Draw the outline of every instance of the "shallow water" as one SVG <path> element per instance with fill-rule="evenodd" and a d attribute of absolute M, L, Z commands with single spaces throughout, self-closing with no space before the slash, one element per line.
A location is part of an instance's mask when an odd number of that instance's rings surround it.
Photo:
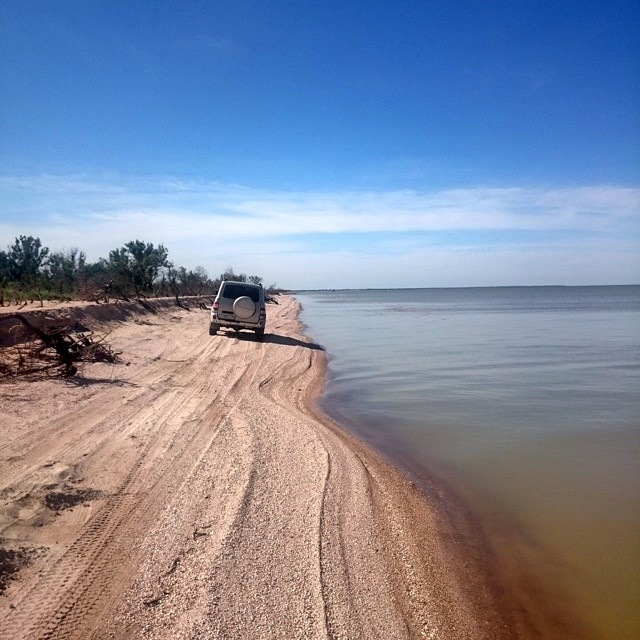
<path fill-rule="evenodd" d="M 592 631 L 593 638 L 640 638 L 640 307 L 640 286 L 628 287 L 552 287 L 298 292 L 307 333 L 326 348 L 331 360 L 322 408 L 394 457 L 444 480 L 464 498 L 498 550 L 553 591 L 563 593 L 563 601 Z"/>

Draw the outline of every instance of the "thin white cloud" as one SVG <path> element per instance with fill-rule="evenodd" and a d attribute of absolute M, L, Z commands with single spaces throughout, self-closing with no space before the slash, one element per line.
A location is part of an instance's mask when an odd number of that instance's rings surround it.
<path fill-rule="evenodd" d="M 96 180 L 43 176 L 35 178 L 0 178 L 0 186 L 9 215 L 13 204 L 17 212 L 37 213 L 45 224 L 55 216 L 63 215 L 77 222 L 101 221 L 116 226 L 149 224 L 184 235 L 190 232 L 196 235 L 214 230 L 224 234 L 241 233 L 258 237 L 288 234 L 466 230 L 608 230 L 623 225 L 637 226 L 640 221 L 640 188 L 602 185 L 574 188 L 470 188 L 421 193 L 414 191 L 395 191 L 291 192 L 258 190 L 235 185 L 167 179 L 147 180 Z"/>
<path fill-rule="evenodd" d="M 108 251 L 136 238 L 167 246 L 174 262 L 188 266 L 203 265 L 213 274 L 230 264 L 292 287 L 337 286 L 346 271 L 351 273 L 350 282 L 341 286 L 391 286 L 411 272 L 414 286 L 572 282 L 631 282 L 640 280 L 638 242 L 640 238 L 640 188 L 599 185 L 571 188 L 479 187 L 428 192 L 394 191 L 285 192 L 167 177 L 145 178 L 78 176 L 61 177 L 44 175 L 35 177 L 0 177 L 0 195 L 3 213 L 0 223 L 0 247 L 7 246 L 18 234 L 37 235 L 53 250 L 78 246 L 92 259 L 108 256 Z"/>

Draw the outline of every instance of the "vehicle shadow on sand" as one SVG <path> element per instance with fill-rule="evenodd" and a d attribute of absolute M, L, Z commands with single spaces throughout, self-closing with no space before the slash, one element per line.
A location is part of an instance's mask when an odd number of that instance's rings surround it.
<path fill-rule="evenodd" d="M 291 346 L 298 346 L 314 350 L 324 351 L 324 348 L 316 343 L 302 341 L 291 337 L 274 334 L 265 334 L 262 342 Z"/>
<path fill-rule="evenodd" d="M 314 350 L 324 351 L 324 348 L 316 343 L 312 342 L 307 342 L 290 337 L 272 333 L 265 334 L 261 341 L 253 333 L 228 331 L 220 334 L 231 338 L 235 338 L 239 340 L 257 341 L 267 343 L 289 346 L 298 346 Z"/>

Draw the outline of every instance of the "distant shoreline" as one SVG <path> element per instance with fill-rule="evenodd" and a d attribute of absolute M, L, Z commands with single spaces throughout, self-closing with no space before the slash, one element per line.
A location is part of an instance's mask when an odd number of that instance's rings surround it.
<path fill-rule="evenodd" d="M 629 288 L 640 287 L 640 283 L 632 283 L 628 284 L 572 285 L 557 284 L 545 285 L 495 285 L 436 287 L 432 286 L 428 287 L 381 287 L 329 288 L 307 289 L 291 289 L 286 291 L 295 297 L 295 293 L 334 292 L 367 291 L 379 292 L 380 291 L 394 291 L 433 290 L 437 291 L 446 290 L 495 289 L 549 289 L 558 288 L 569 289 L 574 288 L 578 289 L 593 288 Z"/>

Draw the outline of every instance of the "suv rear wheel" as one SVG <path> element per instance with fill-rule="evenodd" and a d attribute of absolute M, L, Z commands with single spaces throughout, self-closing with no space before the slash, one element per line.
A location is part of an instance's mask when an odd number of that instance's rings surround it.
<path fill-rule="evenodd" d="M 210 323 L 209 330 L 209 335 L 215 335 L 219 329 L 220 327 L 219 325 L 214 323 Z"/>

